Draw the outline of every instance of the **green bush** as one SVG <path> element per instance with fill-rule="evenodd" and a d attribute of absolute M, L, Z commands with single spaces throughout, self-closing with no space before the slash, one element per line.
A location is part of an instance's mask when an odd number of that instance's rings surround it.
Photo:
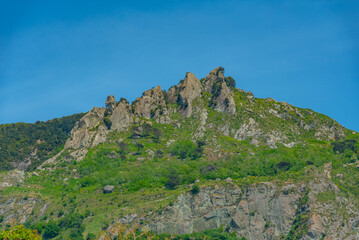
<path fill-rule="evenodd" d="M 27 229 L 22 225 L 16 225 L 18 226 L 14 226 L 7 230 L 0 233 L 0 240 L 40 240 L 42 239 L 40 235 L 38 234 L 36 230 L 33 230 Z"/>
<path fill-rule="evenodd" d="M 43 231 L 43 237 L 46 239 L 54 238 L 55 237 L 59 234 L 61 230 L 59 226 L 54 222 L 53 221 L 49 221 L 46 225 Z"/>
<path fill-rule="evenodd" d="M 193 185 L 191 190 L 192 194 L 198 194 L 200 191 L 200 189 L 198 185 L 196 184 Z"/>

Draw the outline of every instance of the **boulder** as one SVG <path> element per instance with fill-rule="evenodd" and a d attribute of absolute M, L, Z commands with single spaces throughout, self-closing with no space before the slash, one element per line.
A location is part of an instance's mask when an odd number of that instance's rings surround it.
<path fill-rule="evenodd" d="M 106 194 L 112 193 L 115 187 L 112 185 L 107 185 L 103 188 L 103 192 Z"/>

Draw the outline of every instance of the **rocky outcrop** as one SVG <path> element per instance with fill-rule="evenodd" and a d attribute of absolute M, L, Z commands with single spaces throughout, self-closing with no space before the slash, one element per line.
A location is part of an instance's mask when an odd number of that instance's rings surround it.
<path fill-rule="evenodd" d="M 112 121 L 111 130 L 117 130 L 122 131 L 128 128 L 133 121 L 133 116 L 130 105 L 129 104 L 127 100 L 121 100 L 114 109 L 112 114 L 110 117 L 111 123 Z"/>
<path fill-rule="evenodd" d="M 136 99 L 132 104 L 134 110 L 134 114 L 139 117 L 144 117 L 142 118 L 150 119 L 154 114 L 157 108 L 165 108 L 166 106 L 165 99 L 162 91 L 160 86 L 155 87 L 155 88 L 148 90 L 143 93 L 142 97 Z"/>
<path fill-rule="evenodd" d="M 112 114 L 112 113 L 116 106 L 116 101 L 113 95 L 109 95 L 106 100 L 105 104 L 106 106 L 106 110 L 108 114 Z"/>
<path fill-rule="evenodd" d="M 16 170 L 12 170 L 12 171 L 0 173 L 0 190 L 7 187 L 18 186 L 22 185 L 24 181 L 25 177 L 25 175 L 24 171 Z"/>
<path fill-rule="evenodd" d="M 298 183 L 282 182 L 262 182 L 253 184 L 246 187 L 239 187 L 230 178 L 223 182 L 203 187 L 196 194 L 189 192 L 181 194 L 174 203 L 166 207 L 159 214 L 138 217 L 136 213 L 120 219 L 108 229 L 115 234 L 116 224 L 136 224 L 139 220 L 147 222 L 143 228 L 159 233 L 184 234 L 222 227 L 231 232 L 235 232 L 238 237 L 244 237 L 249 240 L 282 239 L 295 235 L 297 239 L 309 240 L 332 239 L 358 239 L 359 225 L 358 209 L 351 201 L 341 196 L 338 187 L 333 183 L 331 175 L 332 171 L 331 162 L 319 168 L 309 167 L 307 171 L 308 176 L 316 176 Z M 317 200 L 317 196 L 328 191 L 335 195 L 335 199 L 324 203 Z M 297 225 L 299 220 L 301 224 Z"/>
<path fill-rule="evenodd" d="M 244 123 L 240 125 L 239 129 L 235 132 L 234 137 L 235 138 L 238 140 L 245 140 L 249 138 L 252 138 L 252 144 L 257 145 L 259 144 L 259 139 L 262 135 L 262 131 L 260 130 L 258 122 L 257 124 L 254 119 L 250 118 L 248 121 L 248 123 Z"/>
<path fill-rule="evenodd" d="M 71 131 L 71 137 L 67 141 L 65 145 L 65 149 L 74 148 L 72 149 L 85 148 L 91 147 L 93 139 L 98 132 L 94 129 L 96 127 L 103 121 L 105 112 L 105 108 L 95 107 L 90 111 L 77 122 L 74 127 Z"/>
<path fill-rule="evenodd" d="M 191 193 L 187 193 L 180 196 L 172 207 L 168 206 L 162 215 L 147 226 L 152 230 L 161 233 L 183 234 L 187 233 L 203 231 L 207 229 L 219 228 L 222 226 L 227 226 L 228 231 L 235 232 L 240 236 L 244 236 L 248 239 L 271 239 L 289 231 L 297 210 L 297 205 L 302 196 L 306 188 L 292 185 L 287 185 L 280 188 L 271 183 L 260 183 L 252 186 L 247 189 L 241 189 L 235 185 L 231 184 L 224 186 L 217 185 L 201 189 L 197 196 Z"/>
<path fill-rule="evenodd" d="M 212 103 L 213 101 L 213 108 L 216 110 L 227 113 L 233 115 L 235 115 L 236 111 L 236 107 L 232 94 L 232 92 L 224 81 L 222 81 L 221 85 L 220 83 L 220 88 L 216 94 L 213 98 Z"/>
<path fill-rule="evenodd" d="M 225 77 L 224 76 L 224 68 L 220 67 L 217 67 L 209 73 L 206 77 L 206 78 L 203 83 L 204 89 L 206 91 L 211 93 L 214 85 L 214 83 L 218 81 L 218 79 L 222 79 L 222 81 Z"/>
<path fill-rule="evenodd" d="M 222 67 L 218 67 L 209 73 L 203 83 L 204 89 L 213 95 L 211 102 L 211 107 L 219 111 L 227 113 L 235 116 L 236 110 L 236 105 L 233 98 L 233 91 L 226 85 L 224 74 L 223 75 L 224 70 Z"/>
<path fill-rule="evenodd" d="M 191 73 L 187 72 L 184 81 L 179 85 L 178 90 L 178 99 L 177 101 L 180 105 L 178 111 L 180 114 L 186 117 L 190 117 L 192 114 L 193 109 L 192 105 L 192 101 L 195 99 L 200 97 L 202 92 L 202 86 L 200 82 L 195 76 L 193 73 Z"/>
<path fill-rule="evenodd" d="M 0 198 L 0 216 L 4 217 L 2 221 L 4 223 L 9 223 L 12 221 L 17 220 L 19 224 L 20 223 L 24 224 L 31 215 L 34 209 L 39 207 L 43 204 L 43 200 L 33 197 L 24 197 L 26 198 L 18 197 L 11 197 L 9 198 Z"/>

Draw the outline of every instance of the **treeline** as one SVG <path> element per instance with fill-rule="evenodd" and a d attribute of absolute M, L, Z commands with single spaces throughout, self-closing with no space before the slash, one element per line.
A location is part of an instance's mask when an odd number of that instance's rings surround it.
<path fill-rule="evenodd" d="M 46 159 L 53 154 L 63 146 L 69 136 L 69 133 L 75 124 L 84 114 L 80 113 L 60 118 L 56 118 L 45 122 L 42 121 L 38 121 L 32 124 L 30 123 L 16 123 L 0 125 L 0 171 L 9 170 L 14 169 L 14 164 L 17 164 L 29 158 L 31 159 L 31 165 L 27 167 L 28 171 L 34 169 Z"/>

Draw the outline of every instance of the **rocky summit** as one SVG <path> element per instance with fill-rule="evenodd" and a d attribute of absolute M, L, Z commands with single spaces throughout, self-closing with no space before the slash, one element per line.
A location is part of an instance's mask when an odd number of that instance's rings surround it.
<path fill-rule="evenodd" d="M 103 107 L 95 107 L 86 113 L 28 125 L 16 124 L 0 126 L 0 227 L 4 229 L 14 220 L 30 229 L 37 229 L 44 239 L 124 239 L 128 232 L 148 235 L 149 239 L 236 239 L 359 239 L 359 134 L 342 126 L 334 120 L 322 114 L 269 98 L 257 98 L 252 92 L 240 89 L 241 82 L 225 75 L 224 68 L 218 66 L 204 78 L 198 78 L 188 71 L 180 82 L 166 90 L 158 86 L 148 90 L 131 102 L 123 98 L 116 100 L 113 95 L 108 96 Z"/>

